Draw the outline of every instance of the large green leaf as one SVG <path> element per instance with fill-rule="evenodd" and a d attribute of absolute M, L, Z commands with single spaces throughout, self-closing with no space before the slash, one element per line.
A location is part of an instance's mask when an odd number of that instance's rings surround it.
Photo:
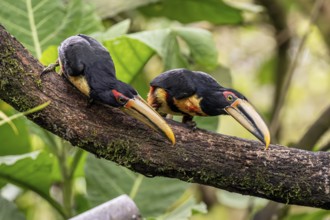
<path fill-rule="evenodd" d="M 232 78 L 231 74 L 230 69 L 221 65 L 217 65 L 219 66 L 214 70 L 209 73 L 212 77 L 214 77 L 219 84 L 224 87 L 226 87 L 228 88 L 232 86 Z"/>
<path fill-rule="evenodd" d="M 149 78 L 147 77 L 147 73 L 143 72 L 144 73 L 139 74 L 139 76 L 134 78 L 131 82 L 130 80 L 130 85 L 138 91 L 140 96 L 145 99 L 147 99 L 147 95 L 149 91 L 150 86 L 149 83 Z"/>
<path fill-rule="evenodd" d="M 153 50 L 143 43 L 135 39 L 132 39 L 126 36 L 122 36 L 117 38 L 110 40 L 104 42 L 104 46 L 108 49 L 112 57 L 115 64 L 117 78 L 123 81 L 128 83 L 134 80 L 141 71 L 144 66 L 154 53 Z"/>
<path fill-rule="evenodd" d="M 4 156 L 0 157 L 0 180 L 8 182 L 16 185 L 23 188 L 33 191 L 46 200 L 60 213 L 65 217 L 65 214 L 62 207 L 50 196 L 49 192 L 52 182 L 52 169 L 54 165 L 54 158 L 48 153 L 36 151 L 31 153 L 14 156 Z"/>
<path fill-rule="evenodd" d="M 93 10 L 80 0 L 72 0 L 63 6 L 63 1 L 59 0 L 45 0 L 41 1 L 37 0 L 0 0 L 0 19 L 2 24 L 6 27 L 9 32 L 19 39 L 29 51 L 39 58 L 41 57 L 42 51 L 51 45 L 58 45 L 62 40 L 71 35 L 79 33 L 85 33 L 87 34 L 101 29 L 101 25 L 100 21 L 92 11 Z"/>
<path fill-rule="evenodd" d="M 118 166 L 111 162 L 102 159 L 98 159 L 91 155 L 87 159 L 85 170 L 88 196 L 91 203 L 94 206 L 98 205 L 122 194 L 127 194 L 134 200 L 144 216 L 156 216 L 162 214 L 173 202 L 177 200 L 189 185 L 189 184 L 177 180 L 159 177 L 151 178 L 147 178 L 141 175 L 134 173 L 126 168 Z"/>
<path fill-rule="evenodd" d="M 170 69 L 184 67 L 188 67 L 188 61 L 184 57 L 179 46 L 177 36 L 181 37 L 185 41 L 188 46 L 191 53 L 191 57 L 195 62 L 209 70 L 214 69 L 217 65 L 217 53 L 215 44 L 212 38 L 211 33 L 205 30 L 196 28 L 188 28 L 182 27 L 180 28 L 170 29 L 166 29 L 147 31 L 137 33 L 129 35 L 129 37 L 136 39 L 144 43 L 157 52 L 158 55 L 163 58 L 164 64 L 164 69 Z"/>
<path fill-rule="evenodd" d="M 27 124 L 27 119 L 23 117 L 21 117 L 11 122 L 16 126 L 18 132 L 16 134 L 10 125 L 9 124 L 5 124 L 1 126 L 0 127 L 0 143 L 2 143 L 0 149 L 0 156 L 3 155 L 13 155 L 25 153 L 30 152 L 31 149 L 29 136 L 29 132 Z M 1 110 L 8 116 L 12 115 L 16 113 L 17 113 L 14 109 L 5 103 L 4 102 L 0 102 L 0 110 Z"/>
<path fill-rule="evenodd" d="M 203 66 L 208 70 L 213 70 L 218 64 L 218 53 L 214 43 L 212 35 L 210 32 L 203 29 L 195 28 L 189 28 L 181 27 L 183 28 L 178 28 L 174 29 L 174 32 L 179 36 L 186 42 L 190 49 L 192 58 L 199 64 Z"/>
<path fill-rule="evenodd" d="M 18 210 L 15 204 L 1 197 L 0 198 L 0 219 L 3 220 L 23 220 L 25 219 L 24 215 Z"/>
<path fill-rule="evenodd" d="M 120 13 L 134 9 L 143 5 L 145 5 L 152 2 L 159 1 L 157 0 L 86 0 L 84 1 L 92 4 L 95 5 L 96 10 L 101 17 L 103 18 L 107 18 L 112 17 Z"/>
<path fill-rule="evenodd" d="M 37 152 L 31 152 L 33 153 L 24 154 L 16 156 L 4 156 L 0 157 L 0 178 L 14 184 L 22 187 L 36 192 L 44 197 L 49 195 L 49 190 L 51 183 L 51 176 L 49 175 L 51 172 L 53 164 L 53 158 L 49 154 Z"/>
<path fill-rule="evenodd" d="M 130 38 L 136 39 L 142 42 L 147 45 L 155 51 L 156 51 L 159 56 L 163 59 L 164 65 L 164 69 L 169 69 L 181 67 L 186 67 L 187 63 L 180 52 L 179 46 L 175 35 L 171 29 L 159 29 L 161 30 L 146 31 L 135 33 L 130 35 L 129 34 Z"/>
<path fill-rule="evenodd" d="M 58 58 L 58 47 L 56 46 L 50 46 L 44 50 L 42 54 L 42 55 L 39 60 L 40 60 L 40 61 L 43 65 L 48 66 L 48 65 L 56 62 Z"/>
<path fill-rule="evenodd" d="M 0 109 L 3 109 L 4 112 L 1 111 L 0 124 L 0 141 L 6 144 L 4 147 L 0 148 L 0 155 L 12 155 L 24 153 L 29 152 L 31 148 L 30 143 L 29 133 L 26 119 L 21 116 L 23 116 L 40 110 L 46 107 L 50 102 L 45 103 L 40 105 L 25 112 L 20 113 L 16 113 L 16 111 L 9 106 L 2 102 L 0 105 Z M 7 113 L 10 112 L 10 114 Z"/>
<path fill-rule="evenodd" d="M 148 16 L 157 16 L 155 17 L 163 16 L 167 17 L 171 19 L 177 20 L 183 23 L 187 23 L 205 20 L 215 24 L 234 24 L 241 23 L 243 19 L 242 16 L 241 11 L 228 5 L 220 0 L 209 0 L 205 1 L 195 0 L 163 0 L 163 1 L 147 6 L 140 8 L 143 13 Z"/>
<path fill-rule="evenodd" d="M 112 26 L 107 30 L 104 32 L 96 32 L 91 34 L 90 36 L 101 42 L 112 39 L 113 38 L 118 37 L 127 33 L 129 29 L 131 23 L 132 22 L 128 19 L 125 20 L 120 22 Z"/>
<path fill-rule="evenodd" d="M 180 50 L 178 42 L 174 33 L 170 33 L 168 37 L 165 39 L 164 43 L 165 53 L 163 57 L 164 67 L 165 70 L 176 68 L 183 68 L 188 67 L 188 63 L 181 53 Z"/>

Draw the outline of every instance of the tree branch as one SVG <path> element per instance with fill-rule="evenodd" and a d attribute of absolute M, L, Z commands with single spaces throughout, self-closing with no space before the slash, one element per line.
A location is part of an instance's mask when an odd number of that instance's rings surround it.
<path fill-rule="evenodd" d="M 299 59 L 301 56 L 304 47 L 309 35 L 311 32 L 316 19 L 317 19 L 320 11 L 321 11 L 324 0 L 319 0 L 315 2 L 310 16 L 309 23 L 308 27 L 299 44 L 292 61 L 282 82 L 282 88 L 279 94 L 279 98 L 278 99 L 273 112 L 272 113 L 272 119 L 270 125 L 270 131 L 273 132 L 278 130 L 279 126 L 279 120 L 281 111 L 286 99 L 288 90 L 289 90 L 293 75 L 298 63 Z"/>
<path fill-rule="evenodd" d="M 284 82 L 286 78 L 288 73 L 289 63 L 289 58 L 288 51 L 290 48 L 291 39 L 291 35 L 290 30 L 287 24 L 287 16 L 286 12 L 281 5 L 280 1 L 268 0 L 256 0 L 256 2 L 264 6 L 266 10 L 269 17 L 269 22 L 273 25 L 275 33 L 274 33 L 276 41 L 276 57 L 277 61 L 274 69 L 275 87 L 273 105 L 271 115 L 270 117 L 271 121 L 270 125 L 274 123 L 274 119 L 278 121 L 277 114 L 277 109 L 281 98 Z M 277 128 L 276 129 L 271 126 L 270 130 L 273 140 L 278 139 L 279 134 Z"/>
<path fill-rule="evenodd" d="M 98 156 L 115 162 L 147 176 L 164 176 L 208 185 L 238 193 L 266 198 L 278 202 L 330 209 L 330 188 L 329 181 L 330 169 L 328 165 L 330 161 L 330 155 L 324 151 L 317 153 L 275 145 L 271 145 L 268 151 L 263 150 L 264 146 L 257 142 L 218 134 L 198 129 L 194 132 L 186 128 L 182 124 L 169 121 L 177 137 L 177 144 L 173 147 L 166 139 L 139 122 L 114 108 L 109 108 L 96 104 L 90 108 L 86 108 L 86 98 L 65 80 L 56 74 L 49 74 L 40 79 L 39 75 L 44 67 L 25 50 L 21 44 L 0 26 L 0 97 L 19 111 L 23 111 L 51 99 L 51 103 L 46 109 L 28 116 L 34 122 L 75 145 Z"/>

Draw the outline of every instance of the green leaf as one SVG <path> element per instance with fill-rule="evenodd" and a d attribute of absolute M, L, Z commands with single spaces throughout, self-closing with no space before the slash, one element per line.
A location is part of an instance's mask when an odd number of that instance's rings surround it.
<path fill-rule="evenodd" d="M 9 219 L 12 220 L 24 220 L 25 218 L 23 214 L 19 211 L 15 204 L 7 200 L 2 197 L 0 197 L 0 219 L 3 220 Z"/>
<path fill-rule="evenodd" d="M 115 64 L 117 78 L 127 83 L 133 81 L 135 77 L 139 74 L 144 66 L 154 53 L 152 49 L 143 43 L 135 39 L 130 38 L 126 36 L 122 36 L 111 40 L 105 41 L 104 45 L 109 51 L 112 57 Z"/>
<path fill-rule="evenodd" d="M 48 65 L 56 62 L 58 58 L 58 47 L 56 46 L 50 46 L 44 50 L 42 54 L 42 55 L 39 60 L 40 60 L 40 61 L 43 65 L 48 66 Z"/>
<path fill-rule="evenodd" d="M 232 86 L 232 78 L 230 69 L 226 67 L 219 65 L 218 66 L 216 69 L 209 73 L 212 77 L 214 77 L 219 84 L 224 87 L 226 87 L 228 88 Z"/>
<path fill-rule="evenodd" d="M 144 43 L 157 52 L 158 55 L 163 59 L 164 65 L 165 70 L 176 68 L 184 68 L 188 67 L 188 61 L 183 55 L 179 46 L 177 37 L 181 37 L 186 43 L 191 53 L 191 58 L 198 64 L 204 67 L 208 70 L 213 70 L 218 64 L 217 58 L 218 54 L 216 48 L 215 42 L 213 41 L 211 33 L 203 29 L 193 28 L 186 28 L 182 27 L 180 28 L 170 29 L 166 29 L 147 31 L 136 33 L 129 35 L 130 38 L 136 39 Z"/>
<path fill-rule="evenodd" d="M 166 70 L 176 68 L 186 68 L 188 65 L 187 61 L 184 58 L 180 51 L 179 45 L 176 38 L 175 34 L 171 33 L 170 34 L 165 40 L 164 45 L 165 43 L 164 48 L 166 49 L 165 54 L 162 58 L 163 58 L 164 65 L 164 69 Z"/>
<path fill-rule="evenodd" d="M 8 106 L 8 111 L 10 111 L 12 115 L 8 117 L 2 117 L 2 120 L 0 120 L 0 141 L 4 141 L 1 143 L 6 143 L 5 147 L 0 148 L 0 155 L 13 155 L 25 153 L 30 152 L 31 148 L 29 133 L 26 119 L 22 118 L 22 116 L 38 111 L 46 107 L 50 102 L 45 103 L 40 105 L 25 112 L 20 113 L 16 113 L 12 108 Z M 16 132 L 11 129 L 14 123 L 16 130 Z"/>
<path fill-rule="evenodd" d="M 50 175 L 52 167 L 53 162 L 53 158 L 49 155 L 44 153 L 37 152 L 28 153 L 16 156 L 4 156 L 0 157 L 0 178 L 6 180 L 11 183 L 36 192 L 41 195 L 45 196 L 49 196 L 49 190 L 51 183 Z"/>
<path fill-rule="evenodd" d="M 164 64 L 164 69 L 170 69 L 182 67 L 187 67 L 187 61 L 183 57 L 180 51 L 179 45 L 177 41 L 175 33 L 170 29 L 162 29 L 160 30 L 146 31 L 133 34 L 129 35 L 130 38 L 136 39 L 142 42 L 147 45 L 155 51 L 156 51 L 159 56 L 162 57 Z"/>
<path fill-rule="evenodd" d="M 288 215 L 288 216 L 283 219 L 285 220 L 309 220 L 324 219 L 328 219 L 330 216 L 330 214 L 328 210 L 317 210 L 313 212 L 307 212 L 303 213 L 295 214 Z"/>
<path fill-rule="evenodd" d="M 159 29 L 161 30 L 144 31 L 128 35 L 130 38 L 139 40 L 140 41 L 147 45 L 155 51 L 159 56 L 164 57 L 166 56 L 166 47 L 165 43 L 167 38 L 168 38 L 171 33 L 171 30 L 169 29 Z"/>
<path fill-rule="evenodd" d="M 3 145 L 0 149 L 0 156 L 3 155 L 14 155 L 19 154 L 26 153 L 31 151 L 31 147 L 30 143 L 29 132 L 27 124 L 27 119 L 23 117 L 21 117 L 11 122 L 15 125 L 16 129 L 17 127 L 18 135 L 14 132 L 9 124 L 5 124 L 1 126 L 0 127 L 0 143 L 3 143 Z M 5 103 L 4 102 L 0 102 L 0 108 L 4 114 L 5 114 L 9 117 L 17 113 L 14 109 Z"/>
<path fill-rule="evenodd" d="M 213 40 L 212 35 L 210 32 L 203 29 L 195 28 L 189 28 L 184 27 L 180 28 L 177 28 L 173 31 L 179 36 L 186 42 L 189 47 L 191 54 L 192 58 L 199 64 L 206 67 L 207 70 L 213 70 L 218 64 L 218 53 Z"/>
<path fill-rule="evenodd" d="M 143 5 L 145 5 L 152 2 L 159 1 L 157 0 L 123 0 L 86 0 L 84 1 L 94 5 L 99 15 L 103 18 L 109 18 L 114 16 L 120 13 L 134 9 Z"/>
<path fill-rule="evenodd" d="M 90 203 L 94 206 L 98 205 L 120 195 L 125 194 L 129 195 L 134 200 L 144 216 L 154 216 L 162 214 L 173 202 L 177 200 L 189 185 L 189 184 L 177 180 L 159 177 L 151 178 L 147 178 L 139 174 L 134 173 L 126 168 L 116 165 L 109 161 L 98 159 L 91 155 L 87 159 L 85 170 L 87 187 L 87 191 Z"/>
<path fill-rule="evenodd" d="M 162 0 L 164 1 L 140 8 L 143 13 L 148 16 L 157 17 L 164 16 L 170 19 L 177 20 L 183 23 L 189 23 L 199 21 L 208 21 L 215 24 L 237 24 L 243 22 L 241 11 L 228 5 L 220 0 L 209 0 L 205 1 L 193 0 Z"/>
<path fill-rule="evenodd" d="M 0 179 L 8 182 L 23 188 L 33 191 L 46 200 L 60 213 L 65 216 L 63 210 L 59 204 L 49 195 L 49 190 L 52 183 L 51 178 L 52 169 L 54 162 L 54 157 L 47 153 L 37 151 L 31 153 L 23 154 L 15 156 L 4 156 L 0 157 Z"/>
<path fill-rule="evenodd" d="M 131 23 L 130 19 L 126 19 L 126 20 L 120 22 L 110 27 L 107 31 L 103 32 L 96 32 L 91 34 L 90 36 L 101 42 L 112 39 L 113 38 L 118 37 L 127 33 L 129 29 Z"/>
<path fill-rule="evenodd" d="M 144 72 L 138 75 L 140 76 L 133 79 L 134 80 L 129 82 L 130 85 L 137 90 L 142 98 L 147 99 L 147 93 L 148 95 L 150 85 L 149 84 L 149 78 L 147 77 L 147 73 Z"/>
<path fill-rule="evenodd" d="M 156 218 L 147 218 L 147 220 L 153 220 L 151 219 L 160 220 L 189 220 L 193 215 L 198 214 L 207 213 L 206 205 L 203 203 L 201 203 L 197 204 L 195 200 L 191 196 L 186 202 L 182 204 L 172 211 Z"/>
<path fill-rule="evenodd" d="M 14 1 L 10 0 L 2 0 L 0 4 L 0 20 L 10 33 L 17 37 L 32 54 L 40 58 L 43 50 L 44 50 L 51 45 L 57 45 L 64 39 L 69 36 L 79 33 L 85 33 L 87 34 L 101 29 L 101 22 L 91 10 L 93 9 L 80 0 L 71 0 L 64 6 L 62 0 L 45 0 L 41 1 L 31 0 L 18 0 Z"/>

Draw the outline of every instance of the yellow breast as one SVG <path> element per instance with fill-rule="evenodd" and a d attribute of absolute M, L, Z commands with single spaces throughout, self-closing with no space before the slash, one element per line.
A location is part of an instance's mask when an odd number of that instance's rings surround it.
<path fill-rule="evenodd" d="M 174 103 L 179 110 L 189 115 L 194 116 L 206 116 L 206 114 L 201 110 L 200 103 L 202 99 L 196 95 L 195 95 L 182 99 L 180 99 L 178 100 L 174 98 Z"/>
<path fill-rule="evenodd" d="M 68 78 L 71 83 L 81 92 L 85 95 L 88 96 L 89 96 L 90 92 L 90 88 L 84 76 L 69 76 Z"/>
<path fill-rule="evenodd" d="M 181 112 L 178 112 L 173 112 L 167 104 L 167 93 L 164 89 L 160 88 L 157 88 L 149 95 L 148 100 L 149 104 L 158 103 L 157 110 L 158 112 L 167 114 L 176 115 L 182 115 L 182 112 L 188 114 L 189 115 L 195 116 L 197 115 L 202 116 L 206 116 L 206 114 L 202 111 L 200 107 L 200 103 L 202 99 L 196 95 L 182 99 L 177 99 L 173 98 L 174 105 L 178 108 Z"/>

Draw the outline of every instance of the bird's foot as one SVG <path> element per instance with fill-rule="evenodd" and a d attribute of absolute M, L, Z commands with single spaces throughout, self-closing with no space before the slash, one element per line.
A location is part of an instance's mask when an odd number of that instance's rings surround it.
<path fill-rule="evenodd" d="M 191 116 L 185 115 L 184 117 L 183 115 L 182 123 L 183 123 L 189 128 L 193 131 L 195 131 L 197 129 L 197 125 L 195 121 L 191 120 L 193 119 L 193 116 Z"/>
<path fill-rule="evenodd" d="M 185 125 L 193 131 L 196 131 L 197 127 L 197 125 L 195 121 L 189 121 L 185 122 Z"/>
<path fill-rule="evenodd" d="M 173 116 L 174 115 L 168 114 L 165 116 L 168 120 L 169 119 L 173 120 Z"/>
<path fill-rule="evenodd" d="M 56 62 L 49 65 L 45 68 L 43 70 L 40 75 L 40 77 L 41 77 L 47 73 L 54 71 L 55 71 L 56 67 L 59 66 L 59 61 L 57 60 Z"/>
<path fill-rule="evenodd" d="M 88 99 L 86 108 L 87 107 L 88 108 L 92 107 L 93 103 L 94 105 L 94 101 L 91 97 L 90 99 Z"/>

